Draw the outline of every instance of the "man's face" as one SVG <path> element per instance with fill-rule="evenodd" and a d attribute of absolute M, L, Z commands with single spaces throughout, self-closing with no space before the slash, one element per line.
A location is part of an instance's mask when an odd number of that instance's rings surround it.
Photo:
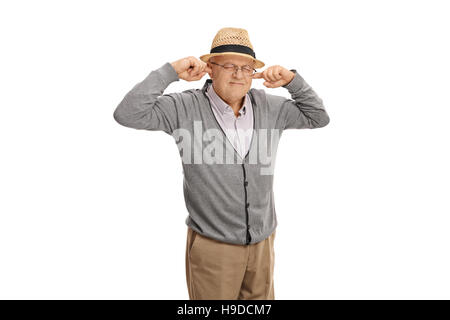
<path fill-rule="evenodd" d="M 247 65 L 253 68 L 254 66 L 254 61 L 250 58 L 233 55 L 223 55 L 221 56 L 215 56 L 209 59 L 208 65 L 212 70 L 210 77 L 212 80 L 214 89 L 221 98 L 229 104 L 236 103 L 242 99 L 251 88 L 252 81 L 252 77 L 244 74 L 242 70 L 233 73 L 226 71 L 223 67 L 210 63 L 213 62 L 223 65 L 230 63 L 241 67 Z"/>

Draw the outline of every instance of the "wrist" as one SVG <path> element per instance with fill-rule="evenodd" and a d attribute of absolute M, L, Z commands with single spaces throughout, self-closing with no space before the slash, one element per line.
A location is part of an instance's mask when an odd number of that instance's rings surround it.
<path fill-rule="evenodd" d="M 174 81 L 178 81 L 179 79 L 178 73 L 177 72 L 172 63 L 166 62 L 168 63 L 166 63 L 158 69 L 159 74 L 161 75 L 162 79 L 167 86 L 172 82 Z"/>
<path fill-rule="evenodd" d="M 287 84 L 291 83 L 295 76 L 295 73 L 294 72 L 290 70 L 290 75 L 291 75 L 287 83 L 285 84 Z"/>
<path fill-rule="evenodd" d="M 178 75 L 179 72 L 178 71 L 176 62 L 171 62 L 173 63 L 170 63 L 173 68 Z"/>

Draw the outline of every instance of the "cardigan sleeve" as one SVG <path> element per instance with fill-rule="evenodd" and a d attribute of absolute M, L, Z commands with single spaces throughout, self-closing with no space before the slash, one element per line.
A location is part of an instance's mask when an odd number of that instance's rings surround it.
<path fill-rule="evenodd" d="M 153 130 L 161 130 L 171 135 L 175 129 L 179 128 L 179 124 L 183 117 L 187 117 L 188 111 L 183 101 L 183 95 L 187 95 L 187 93 L 179 93 L 163 94 L 164 90 L 173 82 L 180 79 L 169 61 L 159 68 L 153 71 L 142 81 L 137 84 L 128 92 L 120 103 L 116 108 L 113 115 L 114 119 L 120 124 L 127 127 L 138 129 Z"/>
<path fill-rule="evenodd" d="M 289 91 L 292 99 L 288 99 L 277 95 L 266 94 L 269 108 L 271 115 L 276 122 L 276 127 L 283 129 L 291 129 L 318 128 L 326 126 L 330 120 L 328 115 L 324 107 L 322 100 L 300 75 L 295 69 L 291 69 L 295 74 L 294 78 L 287 84 L 283 86 Z"/>

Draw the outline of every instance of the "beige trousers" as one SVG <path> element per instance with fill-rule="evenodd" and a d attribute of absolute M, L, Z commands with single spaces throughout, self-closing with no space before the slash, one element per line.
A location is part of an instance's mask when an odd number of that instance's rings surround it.
<path fill-rule="evenodd" d="M 274 245 L 275 231 L 267 238 L 255 244 L 241 245 L 225 243 L 203 236 L 188 227 L 186 250 L 186 278 L 190 300 L 237 300 L 251 300 L 255 299 L 266 300 L 274 300 L 274 282 L 273 278 L 274 268 Z"/>

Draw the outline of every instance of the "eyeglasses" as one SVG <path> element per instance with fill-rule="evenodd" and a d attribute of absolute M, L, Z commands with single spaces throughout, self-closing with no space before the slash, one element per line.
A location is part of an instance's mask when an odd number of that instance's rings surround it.
<path fill-rule="evenodd" d="M 241 67 L 235 65 L 230 63 L 223 65 L 213 62 L 209 62 L 212 64 L 214 64 L 223 67 L 227 72 L 232 73 L 236 72 L 236 74 L 239 70 L 243 70 L 242 71 L 245 76 L 249 76 L 253 75 L 256 71 L 255 69 L 248 65 L 245 65 Z"/>

